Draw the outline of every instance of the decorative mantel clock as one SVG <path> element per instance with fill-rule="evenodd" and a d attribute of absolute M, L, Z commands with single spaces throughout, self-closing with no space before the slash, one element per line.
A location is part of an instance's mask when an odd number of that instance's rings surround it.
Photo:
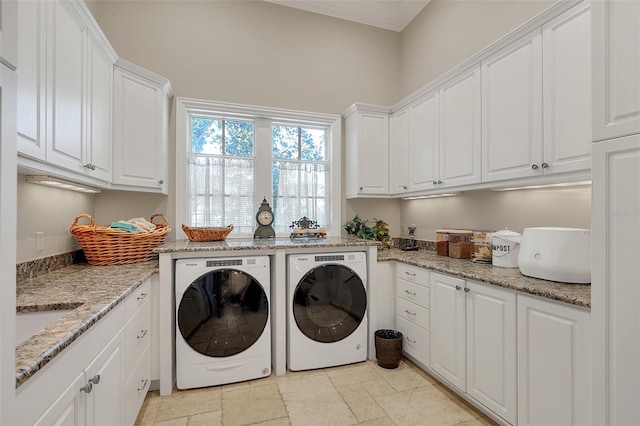
<path fill-rule="evenodd" d="M 275 231 L 272 225 L 274 218 L 273 212 L 265 197 L 261 205 L 256 214 L 256 219 L 258 226 L 254 233 L 254 239 L 260 239 L 275 238 Z"/>

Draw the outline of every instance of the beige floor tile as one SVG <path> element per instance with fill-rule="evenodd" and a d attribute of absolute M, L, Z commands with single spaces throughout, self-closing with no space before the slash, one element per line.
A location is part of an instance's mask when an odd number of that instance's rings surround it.
<path fill-rule="evenodd" d="M 222 396 L 223 400 L 232 399 L 244 399 L 248 401 L 255 399 L 261 400 L 272 399 L 281 400 L 281 397 L 278 384 L 274 383 L 267 383 L 265 384 L 255 385 L 230 389 L 223 392 Z"/>
<path fill-rule="evenodd" d="M 163 421 L 154 423 L 154 425 L 161 426 L 187 426 L 188 424 L 188 416 L 177 418 L 176 418 Z"/>
<path fill-rule="evenodd" d="M 401 392 L 407 390 L 431 385 L 431 383 L 420 374 L 402 362 L 397 369 L 385 369 L 377 367 L 378 374 L 391 385 L 396 392 Z"/>
<path fill-rule="evenodd" d="M 456 424 L 456 426 L 494 426 L 498 424 L 486 417 L 481 417 L 483 418 L 474 418 L 474 419 Z"/>
<path fill-rule="evenodd" d="M 328 370 L 326 375 L 331 379 L 335 386 L 340 386 L 366 382 L 380 379 L 380 376 L 377 372 L 375 367 L 370 363 L 362 363 L 352 366 L 347 369 Z"/>
<path fill-rule="evenodd" d="M 287 413 L 285 406 L 282 400 L 275 399 L 247 400 L 239 398 L 224 398 L 222 411 L 223 413 L 223 424 L 228 425 L 248 425 L 286 417 Z"/>
<path fill-rule="evenodd" d="M 382 418 L 374 420 L 362 422 L 358 423 L 358 426 L 396 426 L 394 422 L 390 419 L 387 417 L 383 418 Z"/>
<path fill-rule="evenodd" d="M 135 422 L 135 426 L 140 426 L 153 425 L 156 419 L 157 413 L 160 405 L 154 402 L 149 402 L 149 400 L 145 399 Z"/>
<path fill-rule="evenodd" d="M 474 420 L 473 415 L 467 410 L 459 406 L 447 396 L 433 386 L 426 386 L 419 388 L 400 392 L 394 395 L 383 396 L 376 399 L 378 403 L 395 423 L 402 426 L 407 425 L 453 425 L 465 421 Z"/>
<path fill-rule="evenodd" d="M 264 422 L 256 423 L 255 426 L 291 426 L 288 416 L 280 418 L 271 420 L 269 420 Z"/>
<path fill-rule="evenodd" d="M 203 413 L 195 415 L 188 416 L 188 426 L 222 426 L 222 411 L 213 411 L 211 412 Z"/>
<path fill-rule="evenodd" d="M 356 418 L 350 410 L 346 403 L 342 401 L 328 402 L 318 402 L 310 405 L 307 401 L 288 401 L 286 404 L 287 409 L 292 426 L 318 426 L 322 425 L 339 426 L 347 426 L 359 423 Z"/>
<path fill-rule="evenodd" d="M 385 380 L 381 378 L 382 379 L 367 382 L 365 389 L 368 394 L 375 398 L 381 396 L 395 394 L 396 392 L 394 388 Z"/>
<path fill-rule="evenodd" d="M 294 380 L 286 381 L 279 383 L 280 391 L 285 402 L 301 401 L 314 402 L 333 402 L 342 401 L 342 398 L 334 386 L 332 381 L 325 375 L 312 376 Z"/>
<path fill-rule="evenodd" d="M 207 388 L 180 391 L 176 391 L 169 396 L 159 398 L 159 406 L 155 422 L 160 422 L 181 417 L 214 411 L 219 411 L 221 408 L 221 399 L 222 393 L 219 387 Z"/>
<path fill-rule="evenodd" d="M 362 384 L 355 384 L 337 387 L 337 389 L 347 404 L 358 420 L 360 422 L 386 417 L 385 411 L 381 408 L 370 394 L 366 390 L 368 381 Z"/>

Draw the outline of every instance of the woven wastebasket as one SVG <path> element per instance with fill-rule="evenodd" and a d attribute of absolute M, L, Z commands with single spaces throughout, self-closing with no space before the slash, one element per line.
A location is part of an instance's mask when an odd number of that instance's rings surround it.
<path fill-rule="evenodd" d="M 402 346 L 403 334 L 399 331 L 387 329 L 376 330 L 375 335 L 375 340 L 376 356 L 378 365 L 383 368 L 390 369 L 398 368 L 402 355 Z"/>

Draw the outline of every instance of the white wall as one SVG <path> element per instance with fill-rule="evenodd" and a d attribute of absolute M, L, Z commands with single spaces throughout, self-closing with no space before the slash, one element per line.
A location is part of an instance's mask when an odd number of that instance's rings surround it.
<path fill-rule="evenodd" d="M 488 190 L 466 192 L 459 196 L 443 198 L 403 201 L 400 220 L 402 225 L 414 224 L 417 226 L 416 235 L 417 239 L 435 240 L 435 230 L 441 228 L 451 228 L 494 231 L 506 228 L 521 233 L 525 227 L 557 226 L 564 227 L 591 228 L 591 187 L 581 187 L 579 188 L 522 190 L 505 192 L 496 192 Z"/>
<path fill-rule="evenodd" d="M 18 174 L 17 193 L 17 262 L 19 263 L 29 260 L 69 252 L 78 248 L 74 238 L 69 229 L 77 215 L 84 213 L 94 215 L 94 200 L 97 195 L 84 194 L 76 192 L 27 183 L 25 175 Z M 36 232 L 44 232 L 44 250 L 36 252 Z M 82 219 L 81 223 L 89 223 Z"/>

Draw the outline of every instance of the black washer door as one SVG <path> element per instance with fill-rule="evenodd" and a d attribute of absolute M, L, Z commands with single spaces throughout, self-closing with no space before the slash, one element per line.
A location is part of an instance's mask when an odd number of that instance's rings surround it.
<path fill-rule="evenodd" d="M 315 268 L 307 273 L 298 284 L 295 290 L 293 300 L 293 313 L 297 326 L 306 336 L 315 341 L 326 343 L 337 342 L 347 337 L 356 330 L 364 318 L 367 302 L 365 286 L 359 276 L 352 270 L 342 265 L 326 264 Z"/>
<path fill-rule="evenodd" d="M 230 269 L 212 271 L 200 277 L 187 288 L 180 302 L 177 314 L 178 328 L 185 341 L 196 351 L 209 357 L 228 357 L 242 352 L 250 347 L 258 340 L 266 326 L 269 313 L 267 297 L 261 285 L 252 277 L 244 272 Z"/>

